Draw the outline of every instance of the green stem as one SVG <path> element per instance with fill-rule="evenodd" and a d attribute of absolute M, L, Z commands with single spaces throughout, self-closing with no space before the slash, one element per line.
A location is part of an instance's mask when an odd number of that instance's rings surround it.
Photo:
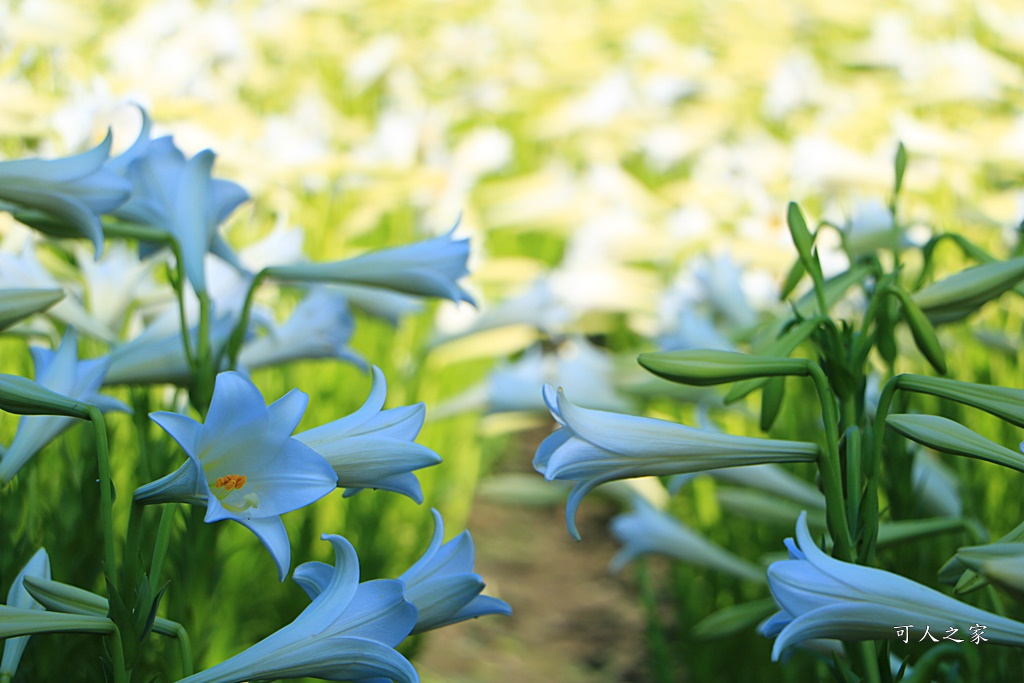
<path fill-rule="evenodd" d="M 128 683 L 128 676 L 125 664 L 124 650 L 119 629 L 114 625 L 111 637 L 111 654 L 114 683 Z"/>
<path fill-rule="evenodd" d="M 105 421 L 101 412 L 96 406 L 90 406 L 88 410 L 90 418 L 94 426 L 101 500 L 100 516 L 103 528 L 105 572 L 112 576 L 116 566 L 115 561 L 115 551 L 113 525 L 113 505 L 112 484 L 109 457 L 109 451 Z"/>
<path fill-rule="evenodd" d="M 145 505 L 133 500 L 129 518 L 124 559 L 124 583 L 120 589 L 122 594 L 136 595 L 137 570 L 140 551 L 142 518 L 144 513 Z"/>
<path fill-rule="evenodd" d="M 228 357 L 228 368 L 234 370 L 237 366 L 238 356 L 246 334 L 251 316 L 251 311 L 256 290 L 269 277 L 269 271 L 265 268 L 256 274 L 249 286 L 238 323 L 233 329 L 227 344 L 218 356 L 218 367 L 224 354 Z"/>
<path fill-rule="evenodd" d="M 866 640 L 857 642 L 857 648 L 861 656 L 866 683 L 881 683 L 881 675 L 879 669 L 878 659 L 875 641 L 871 640 Z"/>
<path fill-rule="evenodd" d="M 190 395 L 191 402 L 196 409 L 204 418 L 207 414 L 212 397 L 213 385 L 216 373 L 211 347 L 210 332 L 210 323 L 211 303 L 207 292 L 199 292 L 198 297 L 200 308 L 200 314 L 198 344 L 192 376 L 192 385 Z"/>
<path fill-rule="evenodd" d="M 819 465 L 826 501 L 826 514 L 830 531 L 834 539 L 836 555 L 842 561 L 850 562 L 854 560 L 853 544 L 846 512 L 838 446 L 838 417 L 833 395 L 823 371 L 816 363 L 807 362 L 808 373 L 815 383 L 822 409 L 822 413 L 826 434 L 826 447 L 819 457 Z"/>
<path fill-rule="evenodd" d="M 178 628 L 176 629 L 175 636 L 178 643 L 179 655 L 181 659 L 182 673 L 183 678 L 194 674 L 192 655 L 190 641 L 187 631 L 181 624 L 177 624 Z"/>
<path fill-rule="evenodd" d="M 115 550 L 113 526 L 113 499 L 108 442 L 105 421 L 99 408 L 90 405 L 87 412 L 94 427 L 101 499 L 101 507 L 100 514 L 103 530 L 105 572 L 112 577 L 115 570 Z M 111 639 L 112 664 L 114 683 L 127 683 L 127 678 L 121 634 L 115 627 Z"/>
<path fill-rule="evenodd" d="M 664 630 L 657 613 L 658 602 L 653 583 L 646 563 L 642 558 L 636 562 L 636 574 L 640 589 L 647 622 L 648 642 L 651 656 L 650 663 L 656 683 L 673 683 L 672 669 L 668 645 Z"/>

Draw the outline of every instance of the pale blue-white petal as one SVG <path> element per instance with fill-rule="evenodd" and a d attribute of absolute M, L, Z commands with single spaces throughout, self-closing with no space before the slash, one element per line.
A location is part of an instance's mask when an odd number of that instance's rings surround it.
<path fill-rule="evenodd" d="M 414 581 L 417 576 L 424 572 L 441 546 L 443 541 L 444 528 L 443 519 L 440 512 L 436 509 L 432 507 L 431 512 L 434 524 L 434 528 L 432 536 L 427 548 L 421 557 L 398 578 L 408 585 Z"/>
<path fill-rule="evenodd" d="M 319 452 L 338 440 L 346 437 L 352 432 L 378 414 L 383 407 L 386 396 L 386 382 L 384 374 L 377 366 L 373 366 L 371 370 L 373 377 L 369 395 L 361 407 L 349 415 L 339 419 L 295 435 L 296 438 L 310 446 Z"/>
<path fill-rule="evenodd" d="M 149 413 L 149 418 L 160 426 L 189 454 L 199 454 L 198 443 L 203 425 L 188 417 L 180 414 L 162 411 Z"/>
<path fill-rule="evenodd" d="M 267 410 L 269 419 L 269 431 L 289 435 L 293 432 L 300 422 L 307 407 L 309 398 L 307 394 L 297 389 L 293 389 L 282 397 L 268 406 Z"/>
<path fill-rule="evenodd" d="M 317 598 L 328 586 L 334 573 L 334 567 L 322 562 L 312 561 L 301 564 L 294 570 L 292 578 L 306 593 L 312 601 Z"/>
<path fill-rule="evenodd" d="M 503 600 L 490 596 L 478 595 L 469 603 L 432 627 L 437 628 L 488 615 L 496 614 L 511 616 L 512 610 L 509 604 Z M 415 632 L 420 632 L 419 624 Z"/>
<path fill-rule="evenodd" d="M 393 647 L 397 645 L 408 636 L 416 624 L 417 618 L 417 608 L 405 598 L 405 586 L 401 581 L 390 579 L 379 579 L 360 584 L 343 614 L 329 625 L 324 632 L 325 635 L 342 635 L 369 638 Z"/>
<path fill-rule="evenodd" d="M 484 589 L 484 582 L 478 575 L 471 573 L 432 577 L 430 580 L 420 582 L 406 589 L 406 598 L 416 607 L 418 615 L 414 634 L 437 628 L 450 622 L 451 615 L 470 603 Z"/>
<path fill-rule="evenodd" d="M 421 486 L 415 475 L 411 473 L 402 473 L 375 479 L 370 487 L 346 487 L 342 496 L 348 498 L 368 488 L 394 492 L 408 497 L 418 504 L 422 503 L 424 499 Z"/>
<path fill-rule="evenodd" d="M 241 524 L 254 533 L 270 553 L 277 567 L 279 580 L 283 582 L 287 575 L 290 565 L 290 545 L 286 530 L 282 521 L 278 515 L 274 517 L 247 519 L 235 519 Z"/>

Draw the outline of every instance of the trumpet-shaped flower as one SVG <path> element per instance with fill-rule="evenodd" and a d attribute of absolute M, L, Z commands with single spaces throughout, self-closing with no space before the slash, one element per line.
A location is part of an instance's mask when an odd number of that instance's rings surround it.
<path fill-rule="evenodd" d="M 398 578 L 405 584 L 405 598 L 416 607 L 418 614 L 414 634 L 490 614 L 512 615 L 510 606 L 501 599 L 479 595 L 485 585 L 481 577 L 474 572 L 474 545 L 468 530 L 443 545 L 443 520 L 438 510 L 432 510 L 435 526 L 433 537 L 423 556 Z M 328 586 L 332 573 L 331 566 L 318 562 L 308 562 L 296 568 L 293 578 L 314 600 Z"/>
<path fill-rule="evenodd" d="M 16 576 L 9 590 L 6 605 L 10 607 L 25 609 L 45 609 L 28 592 L 24 587 L 25 576 L 42 578 L 47 580 L 51 578 L 49 559 L 45 549 L 40 548 Z M 17 668 L 30 636 L 10 637 L 4 642 L 2 659 L 0 659 L 0 678 L 13 676 Z"/>
<path fill-rule="evenodd" d="M 575 513 L 584 496 L 596 487 L 609 481 L 651 475 L 659 476 L 770 462 L 798 462 L 815 460 L 819 451 L 815 444 L 809 443 L 741 437 L 699 429 L 667 421 L 581 408 L 570 403 L 561 392 L 546 384 L 543 395 L 550 411 L 562 427 L 541 442 L 533 462 L 534 468 L 549 480 L 568 480 L 577 482 L 569 497 L 566 510 L 567 525 L 573 537 L 579 539 L 575 521 Z"/>
<path fill-rule="evenodd" d="M 636 497 L 631 512 L 616 516 L 611 522 L 612 533 L 624 546 L 611 561 L 610 570 L 617 572 L 622 570 L 628 562 L 644 554 L 663 554 L 684 562 L 717 570 L 748 580 L 763 583 L 766 577 L 763 569 L 718 546 L 671 515 L 656 509 L 640 497 Z"/>
<path fill-rule="evenodd" d="M 251 369 L 284 363 L 299 359 L 334 358 L 349 361 L 365 369 L 365 364 L 348 346 L 354 327 L 354 320 L 345 299 L 321 289 L 316 289 L 300 302 L 289 319 L 282 325 L 271 328 L 267 334 L 248 343 L 241 349 L 239 360 L 244 367 Z"/>
<path fill-rule="evenodd" d="M 103 251 L 103 232 L 99 215 L 113 211 L 128 199 L 131 187 L 123 178 L 103 167 L 109 156 L 112 139 L 110 132 L 96 148 L 78 155 L 54 160 L 24 159 L 0 163 L 0 201 L 11 204 L 0 208 L 15 212 L 19 219 L 46 232 L 66 236 L 74 235 L 88 238 L 94 245 L 97 255 Z"/>
<path fill-rule="evenodd" d="M 354 258 L 330 263 L 318 263 L 273 267 L 268 270 L 273 277 L 283 280 L 372 286 L 414 295 L 446 298 L 456 302 L 466 301 L 472 304 L 474 299 L 455 282 L 469 273 L 466 264 L 469 253 L 469 239 L 452 239 L 456 226 L 448 234 L 413 244 L 370 252 Z"/>
<path fill-rule="evenodd" d="M 400 683 L 418 683 L 419 677 L 410 662 L 393 649 L 410 633 L 417 621 L 417 609 L 403 597 L 403 583 L 396 580 L 377 580 L 359 584 L 358 558 L 351 544 L 340 536 L 326 534 L 321 537 L 333 544 L 336 560 L 314 600 L 293 622 L 244 651 L 209 669 L 183 679 L 180 683 L 240 683 L 245 681 L 309 676 L 328 680 L 374 683 L 390 680 Z"/>
<path fill-rule="evenodd" d="M 467 530 L 442 545 L 444 530 L 442 517 L 437 510 L 432 510 L 435 526 L 433 537 L 423 556 L 398 578 L 406 585 L 406 598 L 419 610 L 414 634 L 490 614 L 502 614 L 511 617 L 511 608 L 505 601 L 489 596 L 479 595 L 485 585 L 481 577 L 473 571 L 475 550 L 471 536 Z"/>
<path fill-rule="evenodd" d="M 186 274 L 196 292 L 205 292 L 204 257 L 209 250 L 230 262 L 237 263 L 237 259 L 217 232 L 217 228 L 237 206 L 248 199 L 248 194 L 236 183 L 210 177 L 215 154 L 207 149 L 189 159 L 175 146 L 171 136 L 149 140 L 150 120 L 143 110 L 143 126 L 138 139 L 126 153 L 111 161 L 108 167 L 123 175 L 131 183 L 131 197 L 115 213 L 119 218 L 157 228 L 169 234 L 179 244 Z M 145 245 L 142 252 L 147 255 L 156 249 Z"/>
<path fill-rule="evenodd" d="M 114 348 L 110 354 L 110 366 L 104 380 L 105 385 L 165 383 L 187 386 L 191 380 L 191 368 L 188 361 L 178 318 L 177 311 L 170 311 L 171 315 L 165 315 L 154 322 L 135 338 Z M 210 327 L 211 345 L 214 353 L 218 354 L 229 339 L 233 323 L 232 317 L 215 315 Z M 198 342 L 199 325 L 195 324 L 188 330 L 194 349 Z"/>
<path fill-rule="evenodd" d="M 382 411 L 386 394 L 386 382 L 382 370 L 372 367 L 373 381 L 368 398 L 357 411 L 345 417 L 295 435 L 295 439 L 305 444 L 326 459 L 337 474 L 338 486 L 346 488 L 345 497 L 351 496 L 365 488 L 383 489 L 404 494 L 419 503 L 423 500 L 420 484 L 411 471 L 440 463 L 441 457 L 428 448 L 413 442 L 423 425 L 425 409 L 422 403 Z"/>
<path fill-rule="evenodd" d="M 31 348 L 35 369 L 35 381 L 40 385 L 61 395 L 95 405 L 105 412 L 112 410 L 129 411 L 127 407 L 118 400 L 98 394 L 110 362 L 109 357 L 79 361 L 77 353 L 77 335 L 74 329 L 69 327 L 56 351 L 35 347 Z M 74 418 L 64 416 L 42 415 L 25 415 L 20 418 L 14 439 L 0 460 L 0 483 L 9 482 L 28 460 L 63 432 L 74 424 Z"/>
<path fill-rule="evenodd" d="M 253 383 L 236 372 L 224 372 L 217 376 L 209 412 L 204 424 L 177 413 L 155 412 L 149 416 L 174 438 L 187 453 L 189 460 L 177 471 L 136 491 L 135 500 L 152 503 L 178 501 L 206 505 L 205 521 L 210 523 L 226 519 L 237 521 L 255 533 L 274 558 L 283 582 L 290 564 L 290 547 L 281 515 L 313 503 L 334 489 L 338 478 L 329 464 L 313 450 L 290 436 L 304 413 L 309 397 L 295 389 L 268 407 Z"/>
<path fill-rule="evenodd" d="M 952 625 L 965 634 L 973 624 L 984 625 L 985 638 L 995 643 L 1024 646 L 1024 624 L 968 605 L 904 577 L 879 569 L 842 562 L 826 555 L 812 540 L 804 512 L 797 522 L 797 542 L 786 539 L 791 559 L 776 562 L 768 568 L 769 587 L 781 610 L 761 627 L 766 636 L 777 636 L 771 657 L 776 661 L 786 648 L 809 639 L 824 638 L 855 640 L 896 637 L 894 627 L 910 625 L 923 629 L 928 626 L 941 631 Z"/>

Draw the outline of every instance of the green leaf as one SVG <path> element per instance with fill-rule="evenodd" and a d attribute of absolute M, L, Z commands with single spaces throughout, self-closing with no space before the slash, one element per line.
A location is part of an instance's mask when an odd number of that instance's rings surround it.
<path fill-rule="evenodd" d="M 785 392 L 785 377 L 775 377 L 768 380 L 762 393 L 762 402 L 760 420 L 760 429 L 765 432 L 769 431 L 779 415 Z"/>
<path fill-rule="evenodd" d="M 895 158 L 895 174 L 893 196 L 893 204 L 900 193 L 907 164 L 907 152 L 902 142 L 899 142 Z"/>
<path fill-rule="evenodd" d="M 794 263 L 787 275 L 782 287 L 779 298 L 783 301 L 789 297 L 792 292 L 806 273 L 806 269 L 802 260 L 798 259 Z"/>
<path fill-rule="evenodd" d="M 778 610 L 773 598 L 766 598 L 754 601 L 726 607 L 715 612 L 697 623 L 692 630 L 692 634 L 696 639 L 707 640 L 730 636 L 749 629 Z"/>
<path fill-rule="evenodd" d="M 910 330 L 917 347 L 936 371 L 945 376 L 947 369 L 944 352 L 940 344 L 933 326 L 920 308 L 902 288 L 893 285 L 890 289 L 900 301 L 905 319 Z"/>
<path fill-rule="evenodd" d="M 123 649 L 126 668 L 131 669 L 137 660 L 140 653 L 139 649 L 140 639 L 134 616 L 127 607 L 108 575 L 106 579 L 108 598 L 108 617 L 118 628 Z"/>

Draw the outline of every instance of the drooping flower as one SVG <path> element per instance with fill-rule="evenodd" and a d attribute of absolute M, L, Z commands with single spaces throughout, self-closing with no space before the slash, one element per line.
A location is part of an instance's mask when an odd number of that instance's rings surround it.
<path fill-rule="evenodd" d="M 435 526 L 433 537 L 423 556 L 398 578 L 405 584 L 405 598 L 416 607 L 418 614 L 414 634 L 490 614 L 511 615 L 511 608 L 504 600 L 480 594 L 485 585 L 481 577 L 474 572 L 474 545 L 468 530 L 443 545 L 443 520 L 438 510 L 432 510 Z M 314 600 L 328 586 L 332 573 L 331 566 L 318 562 L 308 562 L 296 568 L 293 578 Z"/>
<path fill-rule="evenodd" d="M 314 263 L 274 267 L 269 269 L 271 276 L 281 280 L 371 286 L 419 296 L 430 296 L 474 303 L 470 295 L 457 284 L 457 280 L 469 273 L 466 264 L 469 253 L 469 239 L 452 239 L 457 225 L 450 232 L 442 236 L 412 244 L 370 252 L 351 259 L 327 263 Z"/>
<path fill-rule="evenodd" d="M 98 393 L 110 362 L 108 357 L 79 361 L 77 349 L 77 335 L 74 328 L 68 327 L 57 351 L 35 347 L 31 347 L 35 368 L 35 381 L 42 386 L 61 395 L 95 405 L 103 411 L 119 410 L 129 412 L 127 406 L 117 400 Z M 42 415 L 23 415 L 19 421 L 15 437 L 0 460 L 0 484 L 10 481 L 28 460 L 76 422 L 74 418 L 64 416 Z"/>
<path fill-rule="evenodd" d="M 550 411 L 561 427 L 541 443 L 533 462 L 534 468 L 549 480 L 577 481 L 568 501 L 566 511 L 567 526 L 574 538 L 580 538 L 575 522 L 575 513 L 584 496 L 599 485 L 614 480 L 650 475 L 658 476 L 772 462 L 802 462 L 815 460 L 819 451 L 817 445 L 811 443 L 742 437 L 699 429 L 667 421 L 581 408 L 570 403 L 561 392 L 546 384 L 543 395 Z"/>
<path fill-rule="evenodd" d="M 791 559 L 776 562 L 768 568 L 769 587 L 781 610 L 761 627 L 766 636 L 777 636 L 772 653 L 773 661 L 777 660 L 786 648 L 809 639 L 824 638 L 855 640 L 897 637 L 894 628 L 908 626 L 942 632 L 952 626 L 965 635 L 974 624 L 984 626 L 984 637 L 994 643 L 1024 646 L 1024 624 L 971 606 L 904 577 L 879 569 L 843 562 L 830 557 L 817 547 L 811 536 L 804 512 L 797 522 L 797 541 L 786 540 Z"/>
<path fill-rule="evenodd" d="M 244 651 L 209 669 L 183 679 L 180 683 L 239 683 L 252 680 L 309 677 L 357 683 L 382 683 L 385 679 L 401 683 L 418 683 L 419 678 L 411 663 L 394 649 L 412 630 L 417 620 L 417 609 L 403 597 L 404 585 L 398 580 L 377 580 L 360 583 L 358 558 L 352 545 L 340 536 L 325 534 L 321 537 L 333 545 L 336 557 L 334 566 L 312 603 L 288 625 Z"/>
<path fill-rule="evenodd" d="M 215 156 L 211 150 L 203 150 L 188 160 L 176 146 L 170 136 L 149 140 L 150 119 L 143 110 L 143 125 L 139 137 L 128 151 L 108 164 L 108 168 L 124 176 L 131 183 L 131 197 L 113 214 L 120 218 L 159 229 L 170 235 L 180 247 L 186 275 L 196 292 L 206 292 L 203 263 L 206 252 L 211 251 L 229 262 L 237 263 L 237 259 L 217 232 L 218 226 L 242 203 L 248 199 L 248 194 L 236 183 L 210 177 Z M 152 245 L 142 245 L 143 255 L 148 255 L 157 249 Z"/>
<path fill-rule="evenodd" d="M 168 311 L 131 340 L 114 348 L 109 355 L 110 366 L 104 380 L 105 385 L 166 383 L 186 387 L 192 379 L 192 371 L 187 358 L 177 311 Z M 211 348 L 217 355 L 229 339 L 234 321 L 230 316 L 221 316 L 215 312 L 210 325 Z M 188 331 L 194 349 L 198 343 L 199 324 L 194 324 Z"/>
<path fill-rule="evenodd" d="M 6 605 L 13 608 L 42 610 L 46 609 L 34 599 L 24 587 L 24 580 L 26 576 L 37 577 L 49 580 L 51 575 L 48 555 L 44 549 L 40 548 L 16 576 L 10 588 L 7 598 Z M 11 637 L 4 641 L 2 659 L 0 659 L 0 678 L 11 677 L 16 672 L 25 648 L 28 643 L 30 636 Z"/>
<path fill-rule="evenodd" d="M 254 532 L 272 555 L 277 565 L 280 580 L 284 581 L 290 562 L 290 546 L 281 515 L 313 503 L 334 489 L 338 478 L 329 464 L 314 451 L 291 436 L 306 408 L 308 397 L 298 390 L 293 390 L 267 407 L 257 387 L 237 372 L 224 372 L 217 376 L 209 412 L 203 424 L 177 413 L 155 412 L 149 416 L 174 438 L 187 453 L 189 460 L 176 471 L 137 490 L 135 500 L 151 503 L 180 501 L 207 506 L 205 521 L 210 523 L 226 519 L 234 520 Z"/>
<path fill-rule="evenodd" d="M 103 250 L 103 231 L 99 215 L 111 212 L 125 202 L 131 190 L 129 182 L 103 167 L 109 156 L 112 138 L 109 131 L 104 140 L 93 149 L 74 156 L 52 160 L 26 159 L 0 162 L 0 203 L 0 208 L 14 212 L 18 219 L 51 235 L 85 237 L 92 242 L 98 256 Z"/>
<path fill-rule="evenodd" d="M 627 563 L 644 554 L 659 554 L 666 555 L 687 563 L 717 570 L 748 580 L 763 583 L 765 579 L 765 573 L 763 569 L 715 544 L 668 513 L 656 509 L 640 497 L 635 497 L 632 511 L 615 516 L 611 522 L 611 533 L 623 544 L 623 548 L 613 557 L 610 567 L 613 572 L 621 571 Z"/>
<path fill-rule="evenodd" d="M 424 403 L 382 410 L 386 395 L 386 381 L 382 371 L 374 365 L 372 369 L 373 379 L 369 397 L 357 411 L 345 417 L 295 435 L 295 439 L 305 444 L 325 458 L 337 474 L 338 486 L 346 488 L 345 497 L 351 496 L 365 488 L 383 489 L 405 494 L 420 504 L 423 499 L 420 483 L 411 471 L 440 463 L 441 459 L 433 450 L 414 442 L 423 424 L 425 412 Z"/>

